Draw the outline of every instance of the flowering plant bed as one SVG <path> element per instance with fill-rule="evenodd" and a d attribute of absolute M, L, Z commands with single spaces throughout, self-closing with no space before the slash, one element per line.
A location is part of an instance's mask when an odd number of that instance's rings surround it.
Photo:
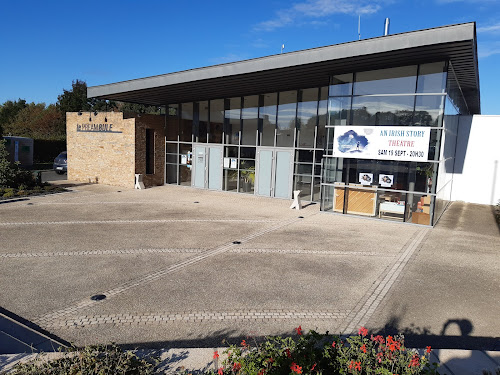
<path fill-rule="evenodd" d="M 431 348 L 427 347 L 424 355 L 419 355 L 415 350 L 407 349 L 404 345 L 404 339 L 402 335 L 384 337 L 380 335 L 368 337 L 368 331 L 362 326 L 357 335 L 342 339 L 337 336 L 324 335 L 313 331 L 304 334 L 300 326 L 295 330 L 299 338 L 285 337 L 269 337 L 265 342 L 252 346 L 244 339 L 239 346 L 233 345 L 223 352 L 227 357 L 215 373 L 219 375 L 240 374 L 262 375 L 267 374 L 384 374 L 437 374 L 437 364 L 430 364 L 429 357 Z M 220 354 L 215 351 L 214 358 L 217 362 Z"/>

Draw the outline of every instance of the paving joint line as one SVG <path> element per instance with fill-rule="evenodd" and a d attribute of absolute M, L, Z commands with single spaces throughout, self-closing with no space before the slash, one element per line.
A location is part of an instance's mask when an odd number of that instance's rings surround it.
<path fill-rule="evenodd" d="M 427 228 L 419 231 L 402 250 L 397 258 L 390 267 L 387 267 L 381 275 L 377 279 L 369 290 L 370 293 L 365 295 L 361 301 L 362 305 L 358 308 L 353 309 L 347 321 L 343 326 L 344 328 L 340 331 L 344 334 L 349 334 L 354 333 L 358 327 L 366 324 L 374 313 L 381 302 L 391 289 L 399 275 L 408 263 L 412 255 L 422 242 L 430 230 Z"/>
<path fill-rule="evenodd" d="M 231 248 L 238 245 L 233 243 L 226 243 L 212 250 L 209 250 L 203 253 L 147 275 L 126 282 L 114 288 L 100 293 L 107 296 L 107 300 L 114 296 L 132 288 L 145 284 L 192 265 L 200 262 L 206 259 L 220 254 L 226 252 Z M 40 325 L 46 326 L 54 319 L 60 319 L 62 316 L 75 313 L 78 310 L 99 303 L 99 301 L 93 301 L 89 298 L 80 301 L 75 304 L 38 317 L 34 320 Z M 244 243 L 258 237 L 282 228 L 302 219 L 294 218 L 274 226 L 248 235 L 239 239 L 239 243 Z M 316 215 L 316 213 L 311 215 Z"/>
<path fill-rule="evenodd" d="M 261 223 L 273 223 L 279 220 L 255 219 L 257 220 L 239 219 L 138 219 L 136 220 L 85 220 L 63 221 L 52 221 L 30 222 L 6 222 L 0 223 L 0 226 L 24 226 L 47 225 L 68 225 L 91 224 L 128 224 L 145 223 L 149 224 L 152 223 L 173 223 L 177 222 L 181 223 L 186 222 L 238 222 Z"/>
<path fill-rule="evenodd" d="M 176 253 L 181 254 L 203 253 L 209 250 L 209 248 L 143 248 L 138 249 L 97 250 L 69 251 L 33 252 L 9 253 L 0 254 L 0 258 L 33 258 L 50 257 L 73 256 L 117 255 L 138 254 L 172 254 Z M 361 256 L 395 257 L 395 254 L 376 252 L 352 251 L 311 250 L 303 249 L 276 249 L 230 248 L 227 253 L 248 254 L 296 254 L 317 255 L 340 256 L 346 255 Z"/>

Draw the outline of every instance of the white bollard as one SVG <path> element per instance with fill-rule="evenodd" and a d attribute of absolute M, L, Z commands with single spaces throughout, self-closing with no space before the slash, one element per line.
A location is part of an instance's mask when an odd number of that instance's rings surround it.
<path fill-rule="evenodd" d="M 296 208 L 295 209 L 299 210 L 302 208 L 301 204 L 301 200 L 300 196 L 301 190 L 295 190 L 297 191 L 293 191 L 293 193 L 294 199 L 292 204 L 290 207 L 290 209 Z"/>
<path fill-rule="evenodd" d="M 143 181 L 143 175 L 141 174 L 135 174 L 135 184 L 134 188 L 137 189 L 145 189 L 145 187 Z"/>

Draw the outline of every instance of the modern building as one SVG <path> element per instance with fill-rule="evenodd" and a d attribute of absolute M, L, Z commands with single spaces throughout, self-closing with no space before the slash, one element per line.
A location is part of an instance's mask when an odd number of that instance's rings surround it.
<path fill-rule="evenodd" d="M 69 178 L 129 186 L 134 185 L 134 174 L 143 174 L 146 186 L 170 184 L 280 198 L 291 198 L 293 190 L 301 190 L 301 199 L 321 203 L 321 210 L 427 225 L 435 224 L 451 200 L 458 134 L 462 117 L 470 123 L 471 116 L 480 114 L 480 98 L 475 23 L 461 24 L 386 36 L 121 82 L 87 88 L 89 97 L 151 105 L 159 107 L 159 115 L 129 115 L 112 112 L 67 114 Z"/>

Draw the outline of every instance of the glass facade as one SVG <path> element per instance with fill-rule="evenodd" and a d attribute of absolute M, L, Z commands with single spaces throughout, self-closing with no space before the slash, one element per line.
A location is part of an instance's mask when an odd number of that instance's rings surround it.
<path fill-rule="evenodd" d="M 290 172 L 291 190 L 301 190 L 302 200 L 321 202 L 321 210 L 429 225 L 434 225 L 450 201 L 459 110 L 463 105 L 461 94 L 454 87 L 454 77 L 447 61 L 333 75 L 328 86 L 293 90 L 169 105 L 166 134 L 166 184 L 191 185 L 193 145 L 203 143 L 208 147 L 220 147 L 224 160 L 222 164 L 222 190 L 258 195 L 259 150 L 290 150 L 292 157 Z M 429 140 L 426 159 L 416 161 L 370 158 L 339 157 L 334 151 L 336 132 L 344 126 L 366 128 L 417 127 L 425 130 Z"/>
<path fill-rule="evenodd" d="M 326 154 L 323 163 L 322 188 L 322 210 L 427 225 L 435 224 L 450 200 L 458 119 L 458 112 L 452 104 L 448 92 L 450 77 L 446 61 L 332 76 L 329 90 L 328 125 L 328 143 L 325 150 Z M 410 127 L 415 126 L 428 128 L 429 139 L 427 159 L 418 161 L 395 160 L 363 159 L 352 157 L 338 157 L 334 149 L 335 137 L 341 136 L 341 126 L 359 127 L 373 132 L 373 127 Z"/>
<path fill-rule="evenodd" d="M 205 143 L 207 148 L 218 145 L 223 147 L 223 157 L 226 161 L 222 167 L 222 190 L 256 195 L 256 182 L 257 154 L 260 149 L 289 149 L 295 157 L 290 173 L 293 190 L 301 190 L 301 197 L 307 201 L 320 201 L 321 176 L 321 167 L 326 141 L 328 86 L 239 97 L 169 105 L 168 110 L 166 146 L 166 183 L 191 186 L 193 144 Z"/>

